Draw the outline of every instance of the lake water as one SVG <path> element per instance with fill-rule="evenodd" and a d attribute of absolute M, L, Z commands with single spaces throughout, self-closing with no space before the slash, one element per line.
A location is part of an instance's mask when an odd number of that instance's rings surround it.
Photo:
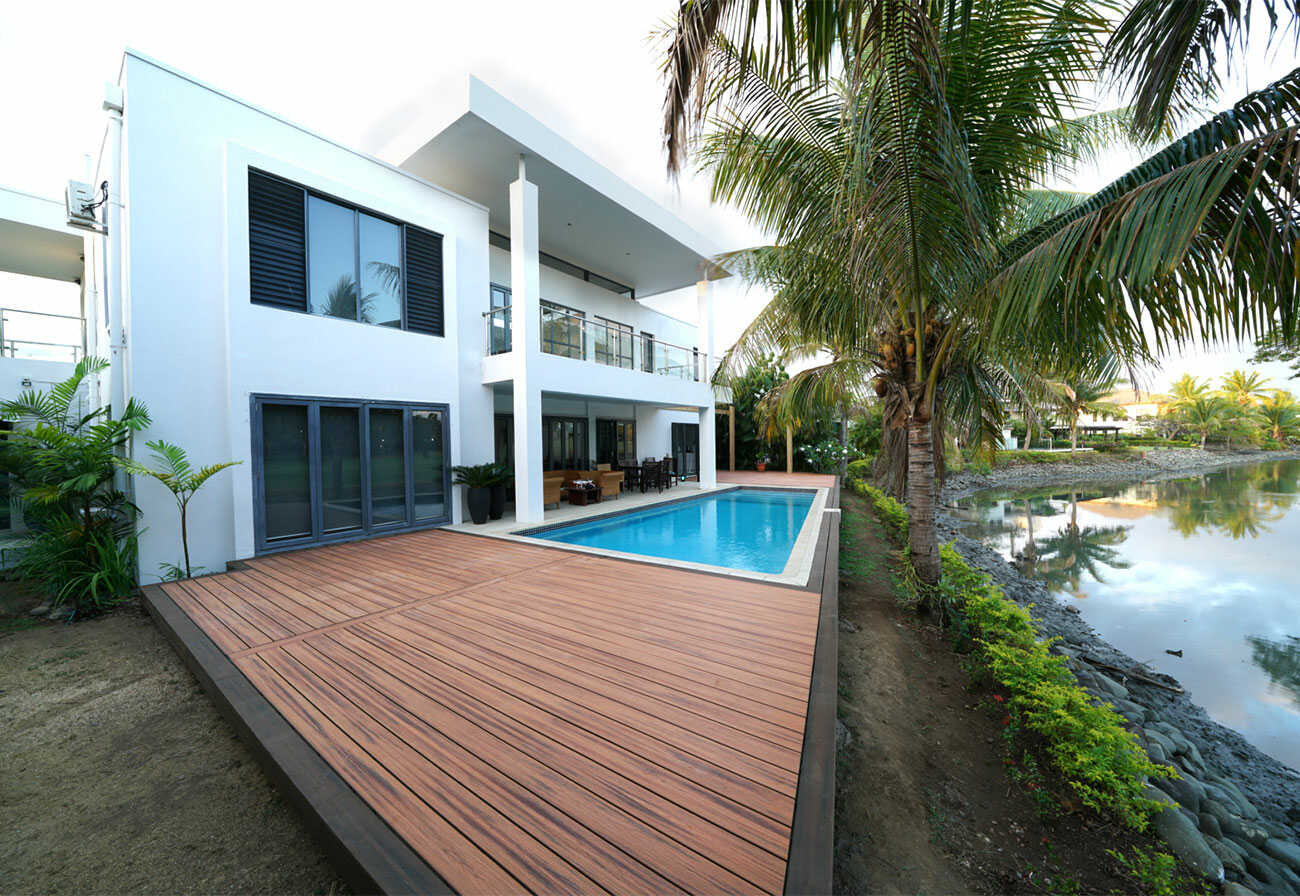
<path fill-rule="evenodd" d="M 1177 679 L 1214 719 L 1237 730 L 1263 751 L 1300 770 L 1300 461 L 1282 461 L 1232 468 L 1186 478 L 1118 487 L 1090 485 L 985 493 L 961 501 L 957 512 L 968 534 L 996 548 L 1028 576 L 1042 581 L 1064 602 L 1074 604 L 1101 635 L 1127 654 Z M 1182 650 L 1181 658 L 1165 651 Z"/>

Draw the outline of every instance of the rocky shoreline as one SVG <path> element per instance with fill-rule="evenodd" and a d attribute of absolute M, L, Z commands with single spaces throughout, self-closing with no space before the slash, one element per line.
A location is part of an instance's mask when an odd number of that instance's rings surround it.
<path fill-rule="evenodd" d="M 1230 894 L 1300 896 L 1300 774 L 1252 746 L 1237 732 L 1213 721 L 1187 694 L 1169 690 L 1159 684 L 1177 686 L 1175 679 L 1150 670 L 1109 644 L 1081 618 L 1077 610 L 1054 599 L 1041 583 L 1027 579 L 994 550 L 959 533 L 957 520 L 941 510 L 939 519 L 940 541 L 951 541 L 969 562 L 992 575 L 1007 595 L 1021 604 L 1031 604 L 1042 634 L 1062 639 L 1055 650 L 1065 655 L 1081 684 L 1093 694 L 1115 706 L 1155 761 L 1176 767 L 1180 779 L 1156 781 L 1151 794 L 1174 800 L 1178 806 L 1157 816 L 1155 828 L 1180 857 Z M 1117 482 L 1175 478 L 1233 465 L 1299 457 L 1300 453 L 1208 452 L 1197 449 L 1156 450 L 1139 459 L 1089 456 L 1087 463 L 1059 463 L 1005 468 L 986 475 L 962 473 L 949 478 L 943 493 L 947 503 L 981 490 L 1089 482 Z"/>

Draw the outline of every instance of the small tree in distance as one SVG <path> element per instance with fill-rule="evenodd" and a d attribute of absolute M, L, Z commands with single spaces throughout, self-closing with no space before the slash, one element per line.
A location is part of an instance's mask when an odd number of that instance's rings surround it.
<path fill-rule="evenodd" d="M 187 521 L 188 503 L 197 491 L 212 477 L 226 468 L 238 465 L 238 461 L 218 463 L 194 470 L 183 448 L 162 440 L 156 440 L 146 444 L 154 453 L 160 468 L 154 469 L 129 458 L 117 458 L 118 465 L 131 474 L 150 477 L 162 483 L 171 493 L 177 505 L 180 515 L 184 565 L 183 569 L 173 564 L 161 564 L 166 578 L 192 577 L 188 546 Z"/>

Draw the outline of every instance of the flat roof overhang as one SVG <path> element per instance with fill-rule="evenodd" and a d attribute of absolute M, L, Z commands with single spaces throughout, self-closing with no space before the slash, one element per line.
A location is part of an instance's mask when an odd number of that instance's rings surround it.
<path fill-rule="evenodd" d="M 641 193 L 472 75 L 460 94 L 448 98 L 446 107 L 413 128 L 414 136 L 396 138 L 387 145 L 385 155 L 402 160 L 399 167 L 488 207 L 490 229 L 508 236 L 510 231 L 509 184 L 518 178 L 519 156 L 525 156 L 527 179 L 538 187 L 540 250 L 633 288 L 640 298 L 688 286 L 702 279 L 717 279 L 727 275 L 711 261 L 718 249 L 661 205 Z M 435 137 L 423 141 L 419 135 L 433 130 Z"/>
<path fill-rule="evenodd" d="M 56 280 L 80 282 L 83 276 L 84 238 L 81 233 L 67 227 L 63 202 L 0 186 L 0 271 Z"/>

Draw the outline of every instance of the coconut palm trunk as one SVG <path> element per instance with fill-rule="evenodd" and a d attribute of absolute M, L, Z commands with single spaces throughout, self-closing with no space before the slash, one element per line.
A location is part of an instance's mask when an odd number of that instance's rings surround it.
<path fill-rule="evenodd" d="M 909 514 L 908 543 L 910 558 L 918 578 L 923 586 L 932 587 L 939 583 L 941 571 L 935 521 L 935 461 L 930 419 L 915 412 L 908 422 L 908 468 L 907 501 Z"/>

